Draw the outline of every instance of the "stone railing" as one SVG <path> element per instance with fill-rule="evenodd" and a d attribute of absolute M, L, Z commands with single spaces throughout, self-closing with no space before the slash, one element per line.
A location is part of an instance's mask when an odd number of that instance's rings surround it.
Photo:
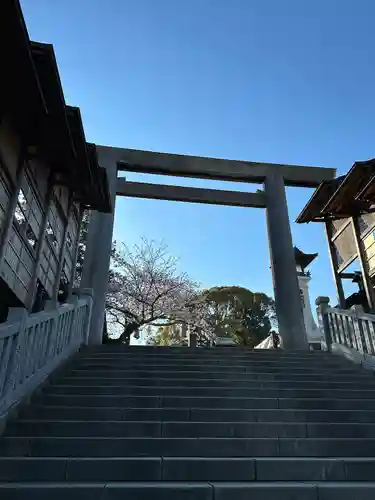
<path fill-rule="evenodd" d="M 12 308 L 9 313 L 7 322 L 0 325 L 0 421 L 6 416 L 8 412 L 22 400 L 33 392 L 59 365 L 79 349 L 81 345 L 87 343 L 91 312 L 92 300 L 89 291 L 80 296 L 73 296 L 71 300 L 65 304 L 59 306 L 55 306 L 35 314 L 28 314 L 26 310 L 19 308 Z"/>
<path fill-rule="evenodd" d="M 344 310 L 330 307 L 329 301 L 329 297 L 319 297 L 316 301 L 318 319 L 323 338 L 323 346 L 329 351 L 342 354 L 356 362 L 370 368 L 375 369 L 375 315 L 364 313 L 362 306 L 354 306 L 348 310 Z"/>

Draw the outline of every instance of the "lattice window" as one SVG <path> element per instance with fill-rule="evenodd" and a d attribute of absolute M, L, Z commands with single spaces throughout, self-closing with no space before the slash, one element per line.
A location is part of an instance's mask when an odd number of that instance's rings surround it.
<path fill-rule="evenodd" d="M 14 220 L 18 227 L 20 233 L 34 250 L 37 245 L 38 239 L 40 232 L 43 215 L 43 212 L 36 193 L 33 187 L 30 178 L 26 172 L 22 179 L 21 188 L 18 195 L 18 200 L 14 215 Z"/>
<path fill-rule="evenodd" d="M 59 186 L 54 186 L 54 195 L 63 211 L 66 216 L 67 216 L 68 212 L 69 200 L 69 190 L 68 188 L 64 186 L 58 185 Z"/>
<path fill-rule="evenodd" d="M 370 276 L 373 276 L 375 273 L 375 256 L 374 256 L 368 261 L 368 265 L 369 271 Z"/>
<path fill-rule="evenodd" d="M 74 261 L 76 247 L 78 236 L 78 220 L 77 215 L 74 211 L 70 219 L 67 231 L 66 245 L 65 250 L 65 259 L 63 268 L 69 282 L 70 282 L 72 276 Z"/>
<path fill-rule="evenodd" d="M 46 232 L 43 244 L 39 269 L 38 270 L 38 278 L 50 296 L 53 294 L 57 280 L 57 276 L 59 264 L 60 253 L 62 245 L 65 221 L 63 216 L 58 208 L 56 200 L 52 200 L 47 217 L 47 221 Z"/>
<path fill-rule="evenodd" d="M 368 264 L 368 268 L 371 276 L 372 274 L 373 276 L 375 269 L 375 231 L 371 231 L 364 239 L 363 241 L 363 245 L 365 250 L 366 257 Z"/>
<path fill-rule="evenodd" d="M 13 217 L 13 221 L 1 269 L 1 274 L 3 278 L 21 301 L 25 302 L 35 266 L 35 250 L 37 246 L 43 215 L 42 209 L 38 200 L 37 195 L 27 172 L 25 172 L 21 182 L 21 188 L 18 194 L 17 203 Z"/>
<path fill-rule="evenodd" d="M 333 237 L 346 223 L 347 223 L 348 219 L 340 219 L 336 220 L 333 220 L 331 223 L 331 233 Z"/>
<path fill-rule="evenodd" d="M 55 200 L 53 200 L 50 206 L 47 223 L 47 228 L 46 230 L 47 234 L 47 238 L 51 244 L 52 248 L 57 256 L 58 256 L 61 248 L 63 237 L 65 223 L 63 217 L 58 208 Z"/>
<path fill-rule="evenodd" d="M 360 232 L 360 234 L 362 237 L 369 233 L 374 227 L 375 225 L 375 214 L 373 213 L 369 213 L 371 214 L 366 214 L 361 216 L 358 220 Z"/>
<path fill-rule="evenodd" d="M 26 298 L 35 264 L 35 259 L 25 241 L 20 234 L 15 224 L 13 224 L 11 231 L 10 238 L 7 245 L 1 270 L 1 275 L 20 300 L 24 302 Z"/>
<path fill-rule="evenodd" d="M 50 241 L 46 238 L 44 241 L 41 255 L 40 264 L 38 271 L 38 277 L 41 283 L 46 290 L 50 297 L 52 296 L 56 282 L 57 278 L 58 263 L 58 259 L 51 245 Z"/>
<path fill-rule="evenodd" d="M 1 235 L 4 225 L 10 201 L 10 190 L 9 190 L 5 180 L 0 173 L 0 235 Z"/>
<path fill-rule="evenodd" d="M 357 255 L 357 251 L 353 231 L 352 226 L 350 223 L 335 240 L 333 244 L 336 254 L 338 264 L 341 269 L 345 268 L 352 261 L 353 257 Z"/>
<path fill-rule="evenodd" d="M 49 170 L 46 166 L 42 164 L 37 160 L 27 160 L 27 169 L 28 175 L 34 184 L 34 185 L 39 196 L 39 199 L 43 202 L 46 196 L 48 188 Z"/>
<path fill-rule="evenodd" d="M 367 249 L 366 250 L 366 254 L 368 259 L 371 259 L 375 254 L 375 243 L 373 244 Z"/>

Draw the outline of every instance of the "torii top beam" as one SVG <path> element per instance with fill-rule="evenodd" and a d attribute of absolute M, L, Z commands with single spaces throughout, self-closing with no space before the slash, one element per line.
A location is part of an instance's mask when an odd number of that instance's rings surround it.
<path fill-rule="evenodd" d="M 154 174 L 211 179 L 239 182 L 262 183 L 268 175 L 276 171 L 282 174 L 286 186 L 308 187 L 313 188 L 319 186 L 321 182 L 333 179 L 336 173 L 335 169 L 327 168 L 265 163 L 221 159 L 173 154 L 139 150 L 108 147 L 116 158 L 119 170 Z M 97 146 L 101 148 L 107 148 L 106 146 Z"/>

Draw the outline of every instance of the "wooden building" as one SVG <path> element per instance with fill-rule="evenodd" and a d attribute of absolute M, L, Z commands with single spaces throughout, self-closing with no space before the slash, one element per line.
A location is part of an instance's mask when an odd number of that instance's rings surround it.
<path fill-rule="evenodd" d="M 3 0 L 0 22 L 1 42 L 0 47 L 2 64 L 0 102 L 0 301 L 3 319 L 9 306 L 23 306 L 31 311 L 37 307 L 41 296 L 56 301 L 62 284 L 69 294 L 72 290 L 77 254 L 77 245 L 82 214 L 85 209 L 93 209 L 104 212 L 111 212 L 106 171 L 98 165 L 95 145 L 86 142 L 79 108 L 66 105 L 54 52 L 52 45 L 38 43 L 30 41 L 18 0 Z"/>
<path fill-rule="evenodd" d="M 359 295 L 363 294 L 367 310 L 375 311 L 374 285 L 375 281 L 375 159 L 367 161 L 356 162 L 347 174 L 330 181 L 324 182 L 318 187 L 305 207 L 297 218 L 297 223 L 323 222 L 325 226 L 332 266 L 340 307 L 345 309 L 346 303 L 342 279 L 351 279 L 358 282 L 358 274 L 345 272 L 349 266 L 357 260 L 363 278 L 359 280 L 360 290 Z"/>

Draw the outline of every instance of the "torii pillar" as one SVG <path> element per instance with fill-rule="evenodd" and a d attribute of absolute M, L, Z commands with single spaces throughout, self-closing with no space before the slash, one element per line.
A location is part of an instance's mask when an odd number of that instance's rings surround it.
<path fill-rule="evenodd" d="M 84 258 L 81 287 L 83 289 L 89 288 L 93 290 L 93 302 L 88 343 L 93 345 L 102 343 L 103 337 L 103 329 L 105 317 L 105 304 L 108 285 L 108 279 L 114 222 L 116 193 L 117 169 L 117 157 L 114 151 L 110 148 L 97 146 L 98 161 L 100 166 L 106 168 L 109 188 L 111 199 L 111 204 L 113 208 L 112 213 L 102 213 L 95 211 L 91 212 L 88 228 L 86 250 Z"/>
<path fill-rule="evenodd" d="M 283 341 L 283 348 L 287 350 L 308 350 L 308 345 L 301 303 L 300 294 L 291 230 L 290 226 L 284 180 L 281 174 L 271 173 L 265 178 L 266 206 L 266 214 L 272 273 L 277 316 L 279 327 L 279 332 Z"/>

